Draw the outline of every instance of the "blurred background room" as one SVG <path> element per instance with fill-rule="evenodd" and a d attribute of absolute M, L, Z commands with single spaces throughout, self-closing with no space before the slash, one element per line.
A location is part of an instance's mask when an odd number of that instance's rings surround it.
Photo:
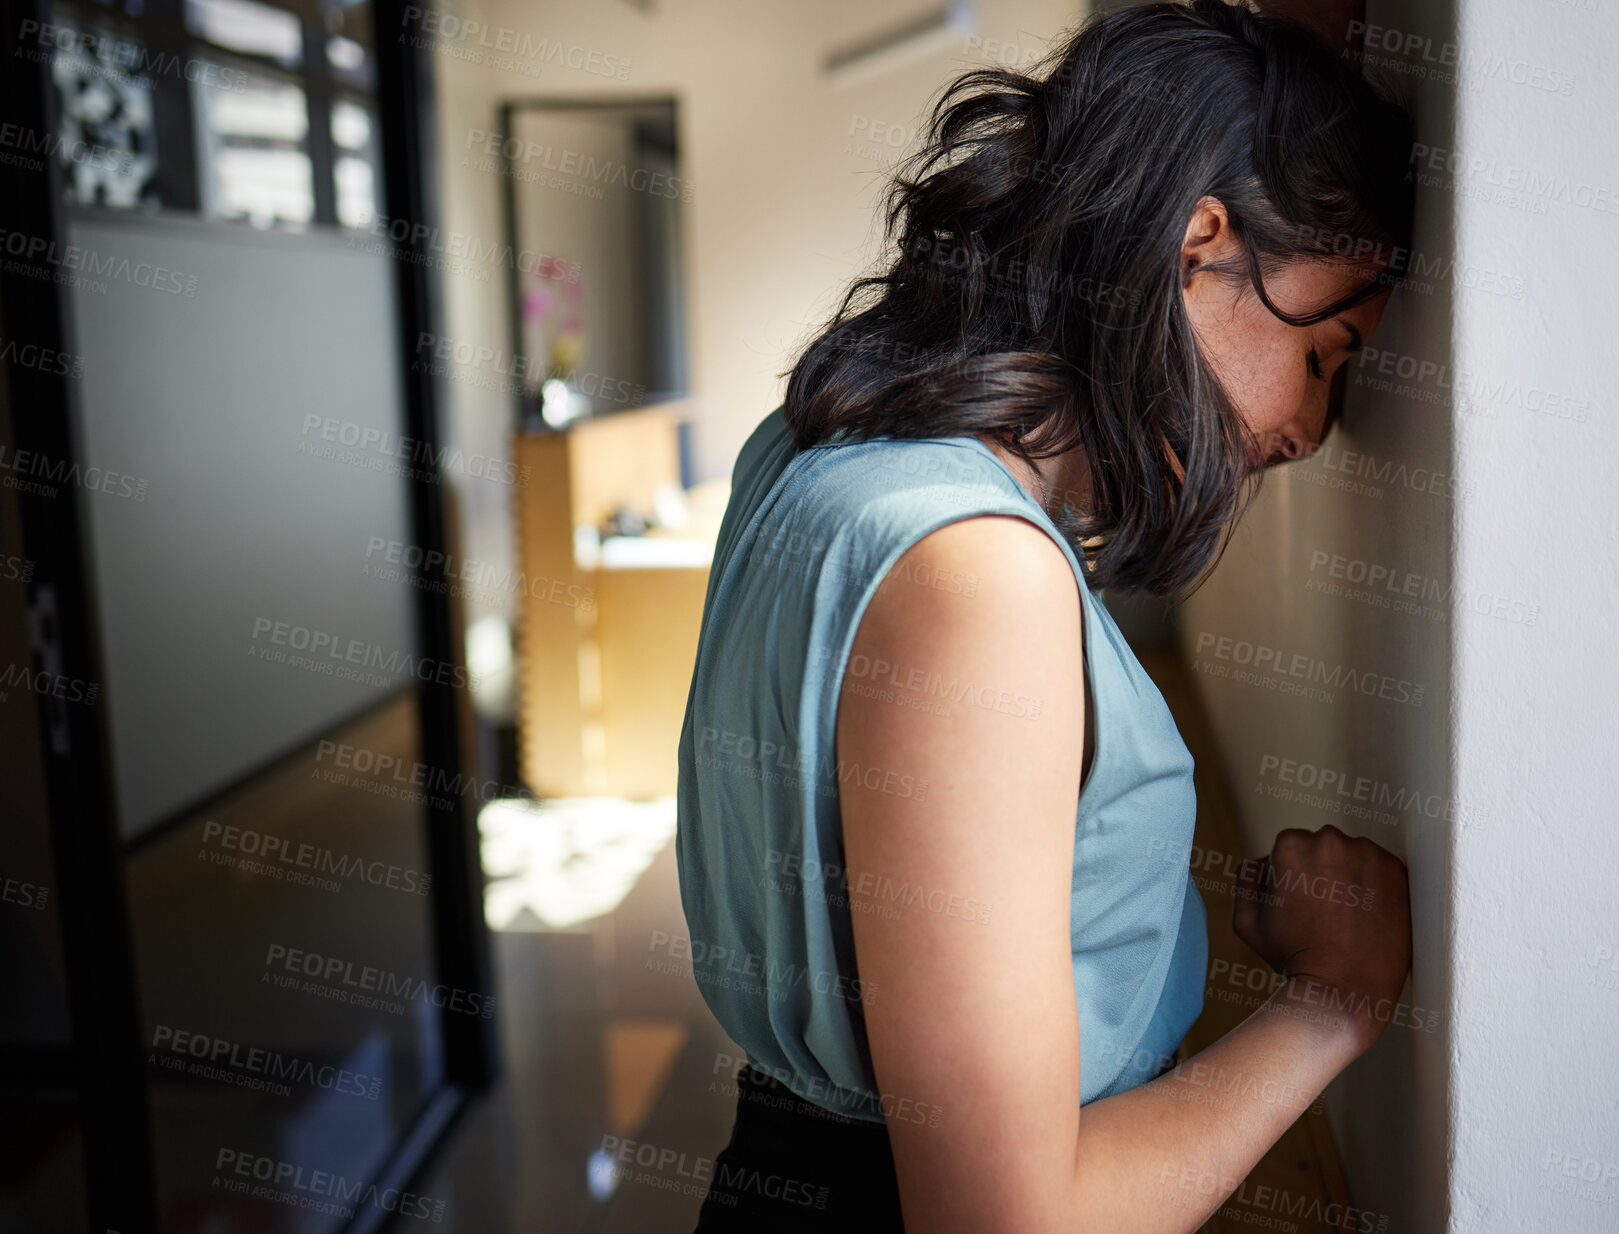
<path fill-rule="evenodd" d="M 881 194 L 944 84 L 972 67 L 1028 68 L 1092 6 L 1077 0 L 6 0 L 0 168 L 0 474 L 0 989 L 0 1229 L 38 1234 L 327 1234 L 440 1227 L 470 1234 L 688 1231 L 734 1115 L 741 1051 L 718 1029 L 694 982 L 673 851 L 676 754 L 711 560 L 737 450 L 782 396 L 782 373 L 882 250 Z M 1273 474 L 1211 581 L 1178 611 L 1137 596 L 1104 597 L 1164 694 L 1197 761 L 1198 840 L 1188 859 L 1209 909 L 1212 966 L 1191 1054 L 1243 1018 L 1271 992 L 1271 972 L 1229 932 L 1234 866 L 1292 825 L 1371 835 L 1410 864 L 1417 952 L 1406 1017 L 1296 1124 L 1206 1228 L 1400 1232 L 1611 1229 L 1614 1177 L 1565 1176 L 1564 1161 L 1619 1162 L 1610 1055 L 1619 936 L 1609 905 L 1616 844 L 1587 785 L 1615 736 L 1607 628 L 1619 512 L 1596 467 L 1616 443 L 1597 382 L 1615 255 L 1613 214 L 1579 186 L 1614 186 L 1611 9 L 1560 0 L 1374 0 L 1342 37 L 1415 110 L 1419 140 L 1419 277 L 1397 293 L 1375 345 L 1346 367 L 1342 423 L 1315 458 Z M 1525 57 L 1578 89 L 1539 90 L 1511 67 Z M 1510 1109 L 1498 1081 L 1509 1069 L 1542 1097 Z M 1509 196 L 1487 168 L 1529 168 Z M 1515 1202 L 1546 1222 L 1505 1223 Z"/>

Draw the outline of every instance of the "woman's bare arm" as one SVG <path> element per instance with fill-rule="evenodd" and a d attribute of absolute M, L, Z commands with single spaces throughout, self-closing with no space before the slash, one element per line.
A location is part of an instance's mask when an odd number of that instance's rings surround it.
<path fill-rule="evenodd" d="M 846 777 L 842 793 L 843 831 L 861 982 L 873 991 L 865 1010 L 877 1081 L 895 1109 L 936 1108 L 937 1120 L 888 1119 L 907 1227 L 942 1234 L 1195 1231 L 1328 1082 L 1375 1038 L 1375 1028 L 1348 1014 L 1317 1019 L 1301 1014 L 1300 983 L 1312 978 L 1350 986 L 1364 976 L 1342 962 L 1340 943 L 1376 950 L 1377 939 L 1335 937 L 1367 929 L 1366 920 L 1312 926 L 1309 905 L 1266 927 L 1298 961 L 1299 975 L 1242 1025 L 1175 1071 L 1133 1091 L 1080 1106 L 1079 1035 L 1069 933 L 1075 814 L 1085 724 L 1080 599 L 1068 561 L 1044 532 L 1016 517 L 979 517 L 955 523 L 923 539 L 900 561 L 863 616 L 841 697 L 836 736 L 840 766 L 872 767 L 928 782 L 926 796 L 885 794 L 882 776 Z M 1290 862 L 1368 861 L 1367 842 L 1329 839 L 1334 852 L 1321 856 L 1291 833 Z M 950 695 L 971 682 L 970 697 L 936 715 L 942 682 Z M 936 578 L 976 580 L 972 595 L 922 584 Z M 897 915 L 883 887 L 920 890 Z"/>

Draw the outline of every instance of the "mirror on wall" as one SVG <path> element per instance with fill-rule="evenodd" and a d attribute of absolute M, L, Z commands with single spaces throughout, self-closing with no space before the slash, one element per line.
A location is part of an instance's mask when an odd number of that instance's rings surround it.
<path fill-rule="evenodd" d="M 519 423 L 529 431 L 557 428 L 583 415 L 602 414 L 679 397 L 687 391 L 680 243 L 681 210 L 692 198 L 692 184 L 681 172 L 674 99 L 603 103 L 511 98 L 501 107 L 499 131 L 470 135 L 468 155 L 501 177 L 506 198 L 507 241 L 515 258 L 508 264 L 514 376 L 519 377 Z"/>

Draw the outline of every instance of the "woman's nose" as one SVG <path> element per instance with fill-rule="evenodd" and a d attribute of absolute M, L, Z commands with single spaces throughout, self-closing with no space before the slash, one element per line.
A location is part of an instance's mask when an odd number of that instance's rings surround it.
<path fill-rule="evenodd" d="M 1292 422 L 1268 433 L 1260 440 L 1262 465 L 1271 465 L 1310 457 L 1317 447 L 1318 442 L 1302 423 Z"/>
<path fill-rule="evenodd" d="M 1327 391 L 1323 390 L 1318 400 L 1311 400 L 1301 407 L 1293 418 L 1277 429 L 1272 444 L 1272 449 L 1289 461 L 1307 457 L 1314 452 L 1320 442 L 1328 409 L 1327 402 Z"/>

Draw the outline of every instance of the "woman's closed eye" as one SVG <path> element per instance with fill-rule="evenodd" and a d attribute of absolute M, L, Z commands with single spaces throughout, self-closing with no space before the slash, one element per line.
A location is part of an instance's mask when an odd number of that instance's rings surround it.
<path fill-rule="evenodd" d="M 1312 376 L 1319 380 L 1324 378 L 1324 374 L 1317 351 L 1312 346 L 1307 353 L 1307 366 Z"/>

